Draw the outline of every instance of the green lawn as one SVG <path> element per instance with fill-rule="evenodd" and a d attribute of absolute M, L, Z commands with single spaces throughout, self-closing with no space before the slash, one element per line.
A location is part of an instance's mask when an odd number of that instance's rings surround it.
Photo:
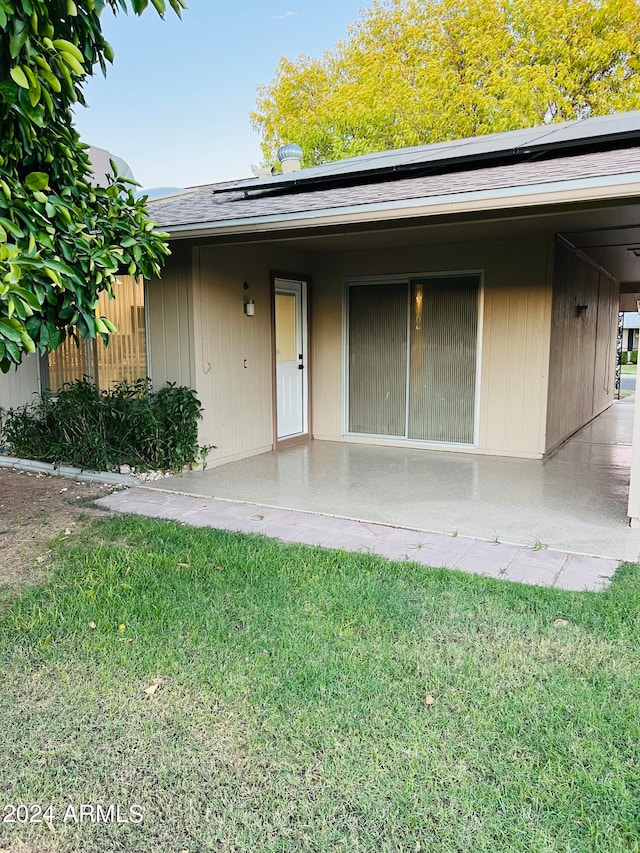
<path fill-rule="evenodd" d="M 636 851 L 640 849 L 640 579 L 638 566 L 625 566 L 608 592 L 579 594 L 540 589 L 363 556 L 281 544 L 261 538 L 182 527 L 172 523 L 126 518 L 99 522 L 75 547 L 58 550 L 56 575 L 5 610 L 0 623 L 0 656 L 3 681 L 0 693 L 0 787 L 5 803 L 52 804 L 52 824 L 0 824 L 0 847 L 36 853 L 256 851 L 490 853 L 521 851 Z M 144 808 L 143 824 L 75 822 L 67 807 L 120 804 L 123 819 L 133 803 Z"/>

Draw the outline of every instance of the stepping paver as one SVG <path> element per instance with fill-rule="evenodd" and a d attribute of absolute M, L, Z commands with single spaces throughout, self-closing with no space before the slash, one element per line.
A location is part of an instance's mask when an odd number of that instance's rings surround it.
<path fill-rule="evenodd" d="M 459 536 L 450 536 L 436 533 L 431 536 L 429 540 L 429 547 L 434 550 L 440 550 L 447 553 L 455 554 L 461 556 L 468 552 L 474 542 L 479 540 L 475 540 L 469 537 Z"/>
<path fill-rule="evenodd" d="M 518 560 L 514 560 L 504 573 L 503 577 L 508 580 L 542 586 L 553 586 L 560 572 L 558 568 L 550 568 L 547 566 L 533 565 L 522 559 L 522 554 Z"/>
<path fill-rule="evenodd" d="M 405 560 L 435 568 L 447 568 L 511 581 L 578 591 L 600 591 L 607 588 L 619 564 L 618 560 L 547 549 L 535 550 L 524 545 L 490 542 L 465 536 L 455 536 L 297 510 L 165 492 L 141 486 L 113 493 L 98 500 L 97 504 L 116 511 L 172 520 L 199 527 L 205 526 L 237 532 L 259 534 L 289 542 L 372 554 L 396 560 Z"/>
<path fill-rule="evenodd" d="M 376 554 L 391 560 L 400 561 L 405 561 L 410 560 L 407 545 L 397 541 L 382 541 L 377 544 L 376 549 Z"/>
<path fill-rule="evenodd" d="M 569 554 L 556 585 L 566 589 L 570 589 L 578 591 L 586 589 L 602 590 L 608 586 L 617 566 L 616 561 L 601 558 L 575 554 Z M 588 585 L 584 582 L 588 580 Z"/>
<path fill-rule="evenodd" d="M 285 541 L 292 543 L 324 547 L 333 547 L 333 543 L 336 535 L 331 532 L 323 531 L 316 528 L 306 527 L 302 528 L 293 529 L 291 534 Z"/>

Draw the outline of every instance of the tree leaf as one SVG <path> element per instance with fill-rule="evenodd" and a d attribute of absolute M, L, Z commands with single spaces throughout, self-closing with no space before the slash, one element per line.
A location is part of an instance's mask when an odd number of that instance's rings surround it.
<path fill-rule="evenodd" d="M 17 16 L 14 16 L 14 25 L 12 34 L 10 38 L 9 46 L 9 50 L 11 58 L 15 59 L 26 42 L 28 37 L 28 19 Z"/>
<path fill-rule="evenodd" d="M 90 161 L 71 120 L 73 103 L 83 103 L 84 78 L 114 55 L 103 39 L 100 12 L 108 7 L 116 11 L 143 12 L 148 0 L 55 0 L 0 0 L 0 30 L 7 36 L 0 40 L 0 66 L 5 69 L 0 78 L 0 126 L 2 133 L 0 152 L 0 297 L 0 368 L 4 371 L 21 360 L 24 352 L 54 350 L 68 335 L 86 337 L 107 336 L 112 327 L 103 317 L 96 325 L 95 310 L 98 293 L 112 290 L 115 278 L 131 248 L 140 256 L 134 269 L 159 271 L 168 250 L 165 239 L 151 230 L 144 204 L 134 199 L 127 184 L 118 178 L 107 188 L 92 186 Z M 120 246 L 123 236 L 134 239 L 130 247 Z M 93 259 L 97 249 L 102 256 Z"/>
<path fill-rule="evenodd" d="M 151 683 L 143 690 L 146 695 L 153 696 L 157 692 L 164 682 L 164 678 L 158 677 L 153 679 Z"/>
<path fill-rule="evenodd" d="M 23 231 L 13 222 L 5 218 L 0 217 L 0 226 L 1 226 L 14 237 L 18 239 L 25 236 Z"/>
<path fill-rule="evenodd" d="M 22 351 L 15 342 L 5 339 L 5 346 L 6 354 L 14 363 L 19 364 L 21 360 L 22 356 Z"/>
<path fill-rule="evenodd" d="M 76 75 L 81 76 L 85 73 L 84 67 L 81 62 L 76 59 L 76 57 L 67 52 L 60 52 L 60 56 L 66 64 Z"/>
<path fill-rule="evenodd" d="M 36 352 L 36 347 L 34 342 L 30 336 L 25 332 L 21 336 L 21 341 L 24 348 L 27 352 L 32 354 Z"/>
<path fill-rule="evenodd" d="M 54 40 L 53 43 L 54 47 L 59 51 L 69 54 L 75 58 L 79 64 L 84 63 L 84 57 L 82 52 L 76 44 L 68 40 L 59 38 Z"/>
<path fill-rule="evenodd" d="M 29 82 L 23 69 L 19 66 L 14 66 L 9 72 L 11 77 L 18 86 L 25 89 L 29 90 Z"/>
<path fill-rule="evenodd" d="M 9 341 L 16 343 L 21 343 L 21 337 L 20 333 L 13 325 L 9 323 L 8 319 L 0 318 L 0 334 L 6 339 L 5 344 Z"/>
<path fill-rule="evenodd" d="M 30 172 L 25 179 L 25 184 L 27 188 L 33 191 L 40 191 L 48 187 L 49 183 L 49 177 L 47 173 L 41 172 Z"/>

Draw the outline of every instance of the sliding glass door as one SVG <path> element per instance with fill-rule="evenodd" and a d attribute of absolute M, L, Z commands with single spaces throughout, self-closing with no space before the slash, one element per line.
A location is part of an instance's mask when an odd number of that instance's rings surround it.
<path fill-rule="evenodd" d="M 479 275 L 458 275 L 421 278 L 397 283 L 353 283 L 348 289 L 348 430 L 352 434 L 460 444 L 474 444 L 475 426 L 476 376 L 479 282 Z"/>
<path fill-rule="evenodd" d="M 430 278 L 412 282 L 410 337 L 411 353 L 407 437 L 411 439 L 454 443 L 473 444 L 474 438 L 478 294 L 478 277 L 461 277 Z"/>
<path fill-rule="evenodd" d="M 353 433 L 400 437 L 405 436 L 406 424 L 407 331 L 407 312 L 408 284 L 359 285 L 350 287 L 349 322 L 349 431 Z"/>

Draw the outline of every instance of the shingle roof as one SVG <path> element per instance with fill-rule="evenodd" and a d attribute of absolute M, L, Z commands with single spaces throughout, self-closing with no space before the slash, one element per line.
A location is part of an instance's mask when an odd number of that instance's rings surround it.
<path fill-rule="evenodd" d="M 149 214 L 164 228 L 202 223 L 222 224 L 227 221 L 343 208 L 409 200 L 547 184 L 640 172 L 640 146 L 534 161 L 528 161 L 461 171 L 455 170 L 439 174 L 344 187 L 335 187 L 301 192 L 293 188 L 288 192 L 271 194 L 269 178 L 264 178 L 264 193 L 252 188 L 250 194 L 237 183 L 228 188 L 228 182 L 197 187 L 181 195 L 148 202 Z"/>

